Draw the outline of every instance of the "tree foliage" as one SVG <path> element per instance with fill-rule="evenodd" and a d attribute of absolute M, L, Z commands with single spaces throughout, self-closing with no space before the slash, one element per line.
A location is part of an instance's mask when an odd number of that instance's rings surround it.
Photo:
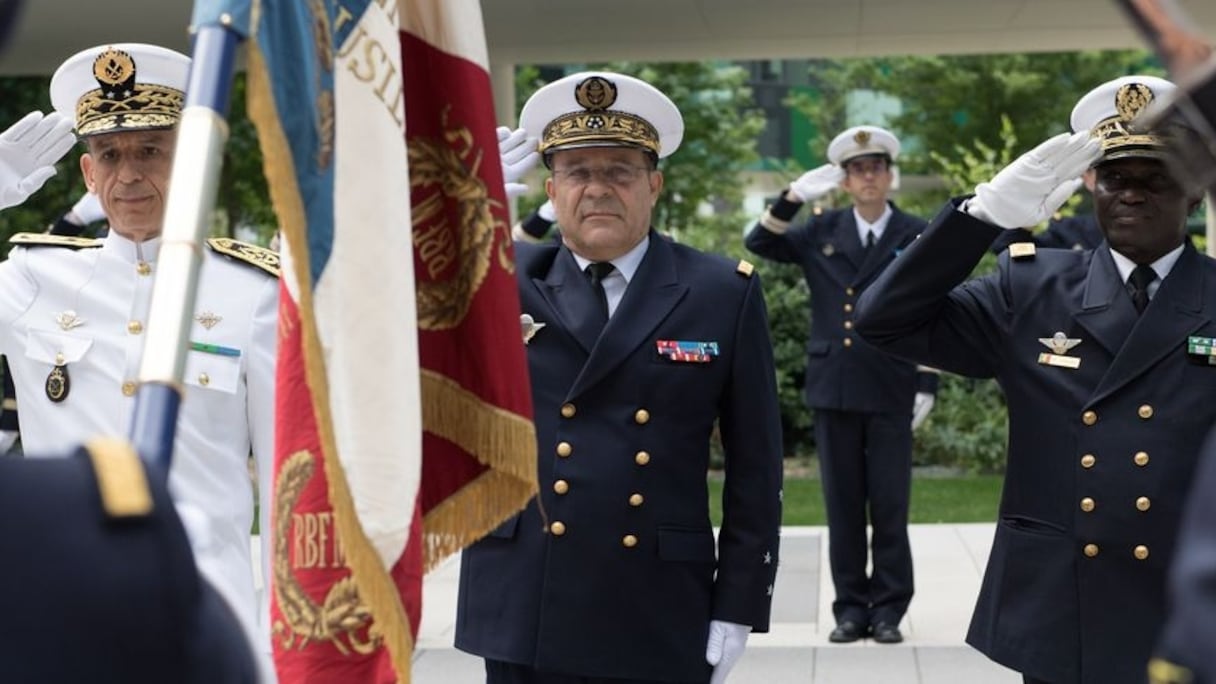
<path fill-rule="evenodd" d="M 900 136 L 909 152 L 899 161 L 907 173 L 928 173 L 934 171 L 929 153 L 976 141 L 996 150 L 1002 146 L 1000 122 L 1007 116 L 1015 139 L 1033 144 L 1068 129 L 1071 110 L 1078 98 L 1094 86 L 1121 75 L 1164 73 L 1147 50 L 945 56 L 915 56 L 813 61 L 809 75 L 818 97 L 795 96 L 789 104 L 811 120 L 822 133 L 820 139 L 807 141 L 820 158 L 832 136 L 852 123 L 848 119 L 849 94 L 866 89 L 898 99 L 900 109 L 883 124 Z"/>

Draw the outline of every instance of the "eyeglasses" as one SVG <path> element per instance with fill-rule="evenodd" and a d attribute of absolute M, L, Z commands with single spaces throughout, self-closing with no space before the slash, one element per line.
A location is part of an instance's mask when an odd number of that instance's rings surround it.
<path fill-rule="evenodd" d="M 853 162 L 846 164 L 845 168 L 847 175 L 858 176 L 863 176 L 868 174 L 879 175 L 888 170 L 888 164 L 884 161 L 865 161 L 861 162 Z"/>
<path fill-rule="evenodd" d="M 614 164 L 602 167 L 575 166 L 559 169 L 553 169 L 553 176 L 560 183 L 575 186 L 587 186 L 595 179 L 606 184 L 617 186 L 626 186 L 632 184 L 651 170 L 647 167 L 624 164 Z"/>

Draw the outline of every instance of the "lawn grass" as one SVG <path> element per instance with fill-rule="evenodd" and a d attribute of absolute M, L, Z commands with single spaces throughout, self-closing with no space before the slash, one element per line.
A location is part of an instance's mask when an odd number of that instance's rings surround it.
<path fill-rule="evenodd" d="M 913 478 L 909 520 L 914 523 L 955 523 L 995 521 L 1002 480 L 1001 476 L 993 475 Z M 821 482 L 816 478 L 787 476 L 784 483 L 783 508 L 783 525 L 826 525 Z M 709 482 L 711 497 L 711 518 L 716 526 L 721 522 L 720 502 L 722 483 L 720 478 L 711 478 Z"/>

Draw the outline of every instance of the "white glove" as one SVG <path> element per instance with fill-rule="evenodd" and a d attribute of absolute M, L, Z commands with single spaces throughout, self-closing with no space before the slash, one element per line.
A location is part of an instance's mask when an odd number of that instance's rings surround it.
<path fill-rule="evenodd" d="M 21 204 L 55 174 L 54 164 L 69 151 L 75 142 L 75 137 L 72 131 L 73 121 L 53 112 L 45 116 L 40 112 L 34 110 L 0 134 L 0 210 Z"/>
<path fill-rule="evenodd" d="M 911 426 L 913 430 L 917 429 L 925 420 L 933 407 L 935 402 L 935 394 L 928 392 L 916 392 L 914 399 Z"/>
<path fill-rule="evenodd" d="M 87 225 L 91 223 L 105 219 L 106 217 L 98 196 L 91 192 L 87 192 L 78 199 L 69 212 L 79 219 L 79 225 Z"/>
<path fill-rule="evenodd" d="M 847 175 L 842 168 L 832 164 L 826 164 L 815 169 L 808 171 L 790 184 L 789 194 L 794 201 L 807 202 L 821 197 L 840 185 Z"/>
<path fill-rule="evenodd" d="M 555 209 L 551 200 L 548 200 L 536 210 L 539 217 L 552 223 L 556 221 Z"/>
<path fill-rule="evenodd" d="M 539 161 L 540 155 L 537 149 L 537 138 L 528 138 L 522 127 L 513 131 L 503 125 L 496 129 L 505 187 L 508 200 L 527 193 L 528 188 L 526 184 L 519 182 Z"/>
<path fill-rule="evenodd" d="M 13 446 L 19 436 L 19 432 L 17 431 L 0 430 L 0 456 L 6 454 Z"/>
<path fill-rule="evenodd" d="M 967 213 L 989 223 L 1008 229 L 1034 226 L 1050 217 L 1076 190 L 1082 182 L 1079 176 L 1101 156 L 1100 142 L 1085 131 L 1072 134 L 1063 133 L 1047 140 L 1012 162 L 988 182 L 976 186 L 976 195 L 965 204 L 964 208 Z"/>
<path fill-rule="evenodd" d="M 709 633 L 706 652 L 706 662 L 715 667 L 709 684 L 724 684 L 730 672 L 745 649 L 747 639 L 751 630 L 751 626 L 715 620 L 711 620 L 709 627 Z"/>

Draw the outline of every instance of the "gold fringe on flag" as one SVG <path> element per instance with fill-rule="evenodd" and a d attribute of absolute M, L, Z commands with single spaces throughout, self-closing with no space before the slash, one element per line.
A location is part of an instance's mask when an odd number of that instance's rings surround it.
<path fill-rule="evenodd" d="M 421 375 L 422 418 L 424 430 L 452 442 L 490 468 L 426 514 L 424 522 L 424 570 L 430 570 L 447 556 L 480 538 L 500 524 L 506 517 L 523 508 L 536 493 L 536 443 L 534 427 L 529 419 L 489 403 L 439 373 L 423 369 Z"/>

